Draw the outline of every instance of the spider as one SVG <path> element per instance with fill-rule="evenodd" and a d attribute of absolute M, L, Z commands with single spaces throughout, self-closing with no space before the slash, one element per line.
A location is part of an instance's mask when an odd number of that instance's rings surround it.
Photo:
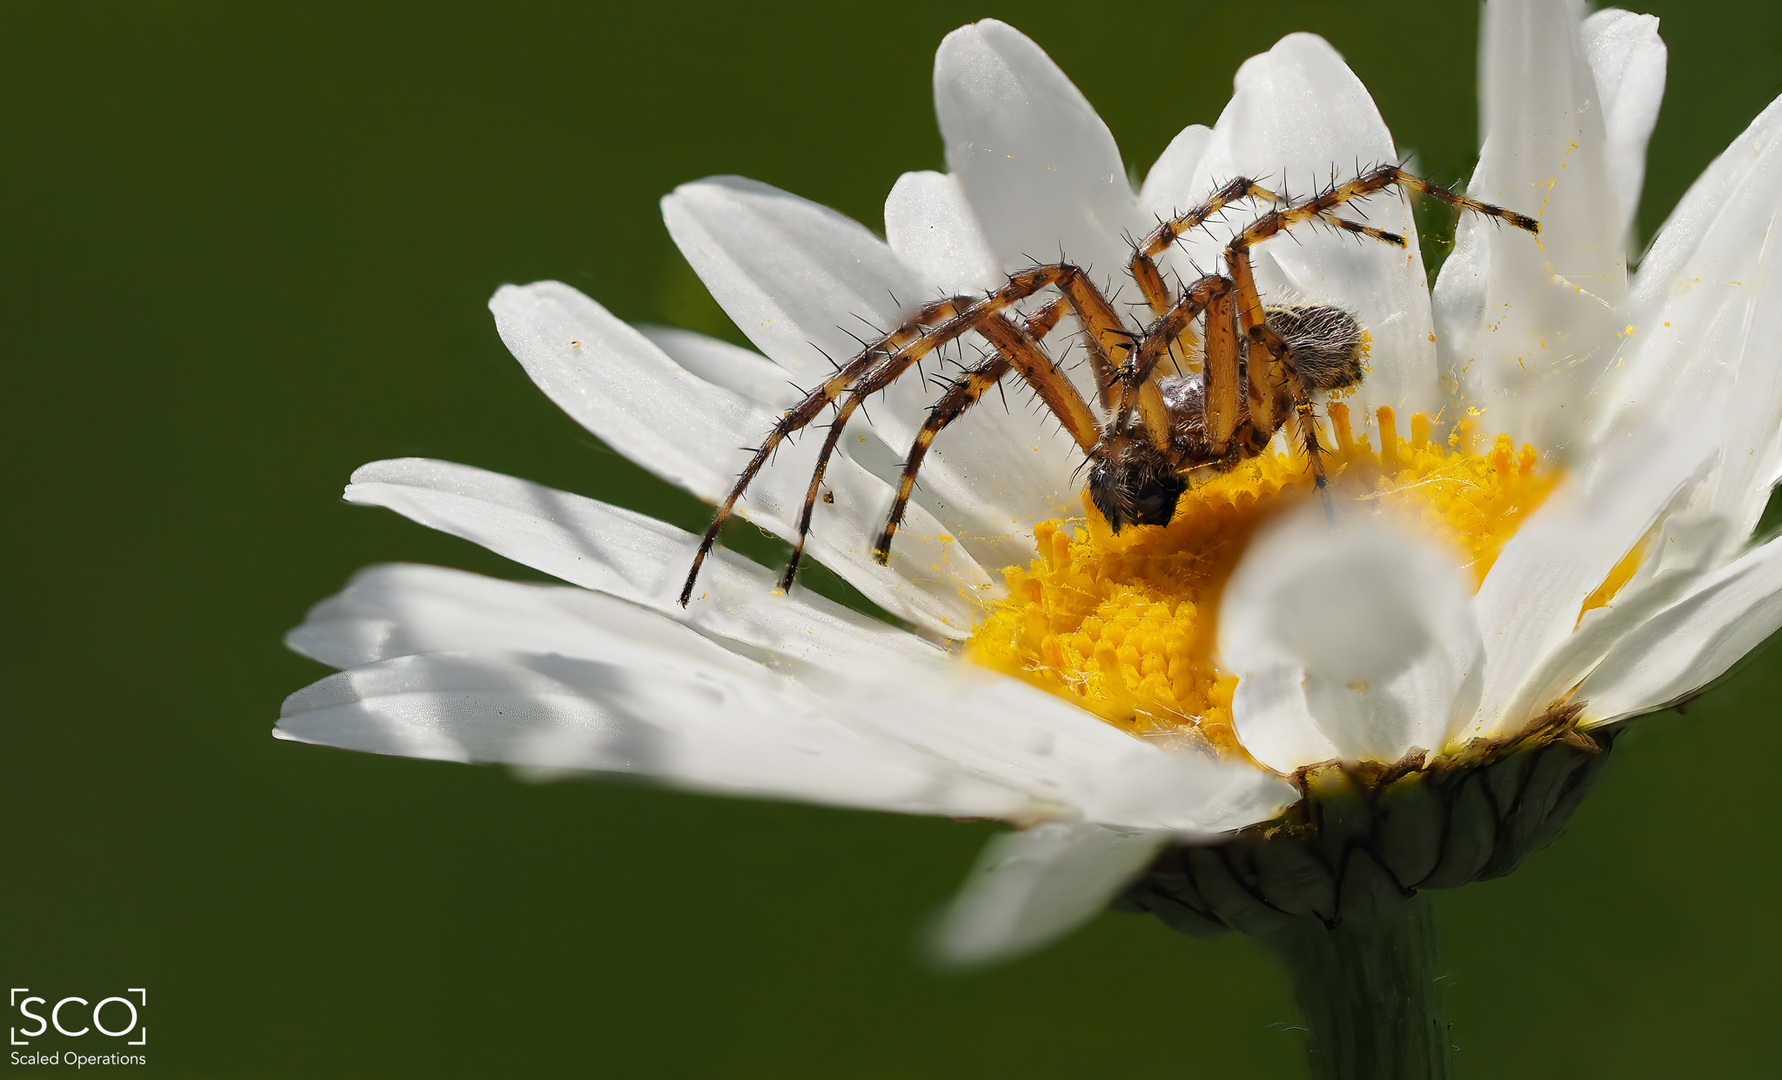
<path fill-rule="evenodd" d="M 909 451 L 888 517 L 874 544 L 874 558 L 884 565 L 925 456 L 935 437 L 1013 370 L 1077 443 L 1088 464 L 1087 493 L 1110 527 L 1167 525 L 1190 482 L 1262 453 L 1279 430 L 1293 423 L 1328 513 L 1332 512 L 1310 394 L 1359 385 L 1366 337 L 1358 318 L 1339 308 L 1321 305 L 1263 306 L 1254 278 L 1250 251 L 1263 241 L 1311 221 L 1405 248 L 1407 238 L 1340 216 L 1337 207 L 1391 188 L 1412 190 L 1538 235 L 1538 222 L 1517 212 L 1468 198 L 1388 164 L 1303 199 L 1289 200 L 1246 178 L 1233 179 L 1195 209 L 1161 222 L 1138 243 L 1127 268 L 1153 317 L 1142 330 L 1132 330 L 1082 268 L 1063 261 L 1026 268 L 982 296 L 957 296 L 931 302 L 850 360 L 784 414 L 750 459 L 704 534 L 679 599 L 688 605 L 701 567 L 740 498 L 778 446 L 833 406 L 836 410 L 816 461 L 781 587 L 791 589 L 826 469 L 847 423 L 863 402 L 936 350 L 974 332 L 991 351 L 950 385 L 932 407 Z M 1232 236 L 1222 252 L 1226 273 L 1203 275 L 1175 296 L 1162 277 L 1156 260 L 1178 240 L 1232 205 L 1258 199 L 1274 206 Z M 1077 320 L 1094 378 L 1100 417 L 1040 345 L 1066 313 Z M 1203 364 L 1186 374 L 1164 361 L 1190 340 L 1198 321 Z M 1014 306 L 1051 289 L 1056 297 L 1023 317 Z"/>

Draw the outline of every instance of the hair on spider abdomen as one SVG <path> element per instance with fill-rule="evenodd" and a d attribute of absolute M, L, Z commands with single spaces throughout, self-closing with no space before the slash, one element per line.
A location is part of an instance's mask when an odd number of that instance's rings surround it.
<path fill-rule="evenodd" d="M 1358 319 L 1348 311 L 1328 305 L 1296 304 L 1265 309 L 1266 321 L 1282 338 L 1291 353 L 1296 373 L 1307 390 L 1334 390 L 1358 385 L 1363 379 L 1362 361 L 1365 353 L 1366 334 Z"/>

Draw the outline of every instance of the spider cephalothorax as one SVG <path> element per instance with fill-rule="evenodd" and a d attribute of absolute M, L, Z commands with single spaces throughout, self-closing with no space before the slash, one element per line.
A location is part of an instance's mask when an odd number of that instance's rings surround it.
<path fill-rule="evenodd" d="M 1110 443 L 1106 451 L 1091 455 L 1086 489 L 1093 504 L 1117 534 L 1124 525 L 1168 525 L 1173 517 L 1177 499 L 1188 487 L 1196 471 L 1226 469 L 1243 456 L 1209 439 L 1207 427 L 1207 372 L 1203 370 L 1157 377 L 1155 381 L 1169 425 L 1166 441 L 1137 438 Z M 1293 305 L 1265 308 L 1265 322 L 1285 342 L 1299 377 L 1308 392 L 1344 389 L 1362 382 L 1366 335 L 1356 317 L 1340 308 L 1320 305 Z M 1237 427 L 1243 430 L 1250 419 L 1247 398 L 1239 397 L 1236 412 Z M 1247 378 L 1245 359 L 1240 349 L 1239 382 Z"/>
<path fill-rule="evenodd" d="M 863 402 L 938 349 L 973 333 L 989 348 L 985 358 L 965 370 L 937 400 L 910 448 L 891 510 L 874 548 L 883 564 L 933 438 L 1012 371 L 1035 393 L 1087 456 L 1089 498 L 1112 527 L 1167 524 L 1193 478 L 1260 454 L 1291 417 L 1319 489 L 1326 485 L 1310 394 L 1356 385 L 1362 380 L 1367 334 L 1355 316 L 1338 308 L 1308 304 L 1264 308 L 1254 278 L 1250 251 L 1265 240 L 1312 221 L 1403 248 L 1406 238 L 1337 215 L 1343 204 L 1392 188 L 1410 189 L 1538 234 L 1538 223 L 1526 216 L 1454 193 L 1387 164 L 1303 199 L 1288 200 L 1243 177 L 1226 184 L 1199 207 L 1161 223 L 1139 242 L 1127 269 L 1153 315 L 1149 324 L 1134 330 L 1080 267 L 1062 261 L 1016 272 L 1004 285 L 981 296 L 945 298 L 922 306 L 903 324 L 867 346 L 786 413 L 768 434 L 721 505 L 698 549 L 679 601 L 689 603 L 700 567 L 737 502 L 779 445 L 832 407 L 836 410 L 815 465 L 782 586 L 790 588 L 829 461 L 850 418 Z M 1166 284 L 1156 260 L 1178 240 L 1233 204 L 1255 199 L 1274 205 L 1232 236 L 1223 250 L 1224 273 L 1204 275 L 1177 293 Z M 1066 313 L 1075 319 L 1095 381 L 1098 414 L 1041 343 Z M 1057 296 L 1024 316 L 1016 306 L 1050 290 Z"/>

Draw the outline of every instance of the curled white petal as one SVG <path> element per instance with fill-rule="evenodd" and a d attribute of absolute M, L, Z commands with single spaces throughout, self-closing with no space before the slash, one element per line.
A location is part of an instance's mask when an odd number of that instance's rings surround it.
<path fill-rule="evenodd" d="M 1402 530 L 1357 520 L 1334 529 L 1299 514 L 1253 540 L 1220 600 L 1219 651 L 1224 664 L 1240 678 L 1233 704 L 1234 727 L 1247 751 L 1281 773 L 1334 758 L 1395 762 L 1414 748 L 1439 753 L 1474 711 L 1480 688 L 1484 656 L 1468 588 L 1452 554 Z"/>
<path fill-rule="evenodd" d="M 1669 519 L 1662 554 L 1672 564 L 1691 559 L 1699 566 L 1719 565 L 1752 532 L 1782 467 L 1782 275 L 1777 274 L 1777 227 L 1782 218 L 1782 106 L 1773 104 L 1739 137 L 1692 188 L 1659 235 L 1634 287 L 1641 311 L 1618 364 L 1605 381 L 1605 409 L 1599 439 L 1608 449 L 1636 424 L 1662 428 L 1679 437 L 1688 432 L 1719 459 L 1704 485 Z M 1705 544 L 1678 543 L 1678 532 L 1712 522 L 1722 523 Z"/>

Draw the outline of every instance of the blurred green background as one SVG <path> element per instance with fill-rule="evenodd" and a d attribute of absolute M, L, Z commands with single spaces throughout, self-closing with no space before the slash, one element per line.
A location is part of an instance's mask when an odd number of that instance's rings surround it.
<path fill-rule="evenodd" d="M 379 457 L 421 453 L 508 471 L 700 527 L 705 509 L 597 446 L 532 388 L 499 344 L 484 303 L 497 284 L 560 277 L 624 315 L 734 335 L 668 244 L 655 199 L 681 180 L 734 171 L 796 190 L 878 227 L 883 196 L 901 170 L 941 166 L 928 82 L 932 50 L 950 27 L 992 13 L 1023 27 L 1076 78 L 1141 172 L 1184 123 L 1215 119 L 1240 61 L 1295 28 L 1325 33 L 1373 90 L 1402 147 L 1444 179 L 1469 168 L 1475 136 L 1472 3 L 834 5 L 6 2 L 0 4 L 0 260 L 5 397 L 6 698 L 0 778 L 0 980 L 57 994 L 148 987 L 149 1076 L 1023 1077 L 1304 1075 L 1290 998 L 1260 949 L 1242 939 L 1191 941 L 1139 917 L 1111 915 L 1039 957 L 970 978 L 931 975 L 914 959 L 913 930 L 953 888 L 993 826 L 699 798 L 620 783 L 523 784 L 502 771 L 363 756 L 274 742 L 268 733 L 282 696 L 324 673 L 281 647 L 280 634 L 363 563 L 409 559 L 528 576 L 472 546 L 337 499 L 352 467 Z M 1508 879 L 1440 896 L 1461 1076 L 1665 1077 L 1769 1072 L 1782 956 L 1773 764 L 1782 752 L 1782 655 L 1772 645 L 1689 711 L 1638 726 L 1565 837 Z M 1656 2 L 1671 51 L 1670 92 L 1653 146 L 1642 225 L 1648 236 L 1691 179 L 1782 87 L 1782 7 Z"/>

